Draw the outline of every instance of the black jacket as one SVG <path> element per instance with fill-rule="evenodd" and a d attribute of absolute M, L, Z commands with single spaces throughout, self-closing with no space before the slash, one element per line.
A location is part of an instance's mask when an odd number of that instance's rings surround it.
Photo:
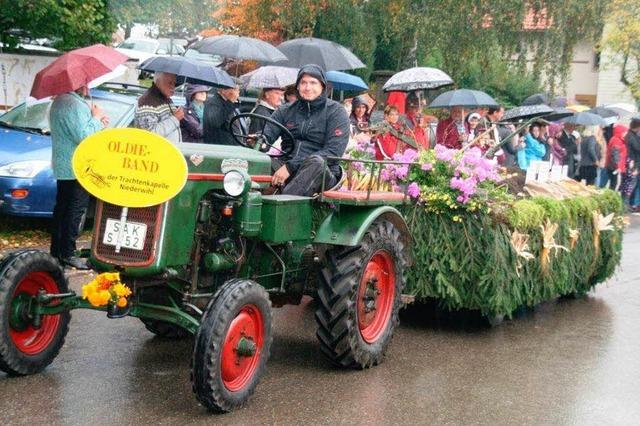
<path fill-rule="evenodd" d="M 634 166 L 636 170 L 640 170 L 640 136 L 636 133 L 629 129 L 625 137 L 625 141 L 627 146 L 627 155 L 628 161 L 634 161 Z"/>
<path fill-rule="evenodd" d="M 250 112 L 257 114 L 268 117 L 272 117 L 271 116 L 276 109 L 268 107 L 264 102 L 259 102 L 254 109 Z M 250 121 L 249 130 L 249 134 L 254 134 L 258 132 L 262 132 L 265 125 L 265 120 L 260 119 L 252 117 Z"/>
<path fill-rule="evenodd" d="M 295 174 L 304 160 L 311 155 L 342 157 L 348 143 L 350 127 L 349 119 L 343 106 L 323 95 L 311 102 L 300 99 L 291 104 L 283 105 L 277 109 L 271 117 L 289 130 L 295 139 L 295 145 L 291 159 L 287 160 L 285 164 L 291 174 Z M 264 133 L 270 142 L 275 141 L 281 135 L 281 130 L 272 125 L 267 125 Z M 329 161 L 329 167 L 334 175 L 338 174 L 340 169 L 337 161 Z M 283 145 L 283 149 L 289 148 Z"/>
<path fill-rule="evenodd" d="M 213 93 L 207 100 L 204 105 L 203 122 L 203 142 L 209 144 L 232 145 L 238 145 L 229 129 L 229 123 L 236 113 L 234 113 L 236 106 L 231 102 L 225 99 L 218 93 Z M 246 129 L 241 129 L 240 122 L 236 120 L 233 132 L 246 134 Z"/>
<path fill-rule="evenodd" d="M 571 134 L 564 130 L 558 141 L 562 148 L 564 148 L 566 152 L 566 156 L 565 161 L 568 168 L 568 177 L 572 178 L 576 175 L 575 165 L 575 157 L 577 153 L 578 148 L 575 137 Z"/>
<path fill-rule="evenodd" d="M 580 167 L 589 166 L 596 166 L 601 158 L 601 149 L 594 136 L 588 136 L 583 139 L 580 145 L 580 150 L 581 154 L 580 159 Z"/>

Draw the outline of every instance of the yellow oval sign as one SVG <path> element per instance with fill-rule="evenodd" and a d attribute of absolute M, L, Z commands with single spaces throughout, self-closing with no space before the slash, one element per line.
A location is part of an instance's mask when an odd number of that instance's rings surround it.
<path fill-rule="evenodd" d="M 75 151 L 72 162 L 74 173 L 80 184 L 90 193 L 101 200 L 124 207 L 145 207 L 159 204 L 172 198 L 182 189 L 186 182 L 188 170 L 183 154 L 169 141 L 158 135 L 145 130 L 129 128 L 118 128 L 100 131 L 88 137 L 81 142 Z"/>

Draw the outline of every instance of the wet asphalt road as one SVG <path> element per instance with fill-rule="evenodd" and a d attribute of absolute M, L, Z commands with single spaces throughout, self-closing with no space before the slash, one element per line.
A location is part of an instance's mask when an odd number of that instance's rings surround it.
<path fill-rule="evenodd" d="M 209 415 L 192 396 L 189 379 L 189 366 L 192 341 L 169 342 L 153 338 L 136 318 L 109 320 L 101 313 L 75 310 L 66 344 L 55 362 L 43 373 L 31 377 L 9 378 L 0 373 L 0 425 L 138 424 L 478 424 L 640 424 L 640 219 L 634 218 L 625 236 L 622 266 L 617 275 L 583 300 L 553 300 L 491 330 L 473 317 L 438 314 L 427 306 L 414 306 L 405 311 L 385 363 L 368 371 L 344 371 L 333 368 L 320 354 L 314 335 L 313 306 L 308 302 L 275 310 L 272 354 L 267 371 L 248 406 L 227 415 Z M 72 278 L 74 289 L 88 280 L 86 275 Z"/>

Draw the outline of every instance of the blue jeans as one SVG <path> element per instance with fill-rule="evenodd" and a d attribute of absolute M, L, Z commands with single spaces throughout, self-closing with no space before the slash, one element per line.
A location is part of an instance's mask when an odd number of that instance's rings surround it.
<path fill-rule="evenodd" d="M 635 187 L 631 195 L 630 200 L 630 205 L 633 207 L 640 206 L 640 175 L 638 175 L 635 180 Z"/>
<path fill-rule="evenodd" d="M 596 180 L 596 184 L 599 188 L 603 188 L 606 187 L 609 180 L 609 177 L 606 169 L 604 168 L 598 168 L 598 175 Z"/>

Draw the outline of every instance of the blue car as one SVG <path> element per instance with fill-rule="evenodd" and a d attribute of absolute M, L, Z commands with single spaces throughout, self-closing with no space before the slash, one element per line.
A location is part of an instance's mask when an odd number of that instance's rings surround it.
<path fill-rule="evenodd" d="M 0 116 L 0 213 L 19 216 L 42 217 L 52 217 L 56 194 L 56 183 L 51 166 L 51 140 L 49 134 L 49 125 L 48 114 L 51 100 L 28 106 L 23 103 Z M 92 101 L 101 107 L 110 119 L 109 127 L 129 127 L 133 121 L 137 97 L 141 92 L 141 88 L 109 90 L 105 87 L 91 90 Z"/>

